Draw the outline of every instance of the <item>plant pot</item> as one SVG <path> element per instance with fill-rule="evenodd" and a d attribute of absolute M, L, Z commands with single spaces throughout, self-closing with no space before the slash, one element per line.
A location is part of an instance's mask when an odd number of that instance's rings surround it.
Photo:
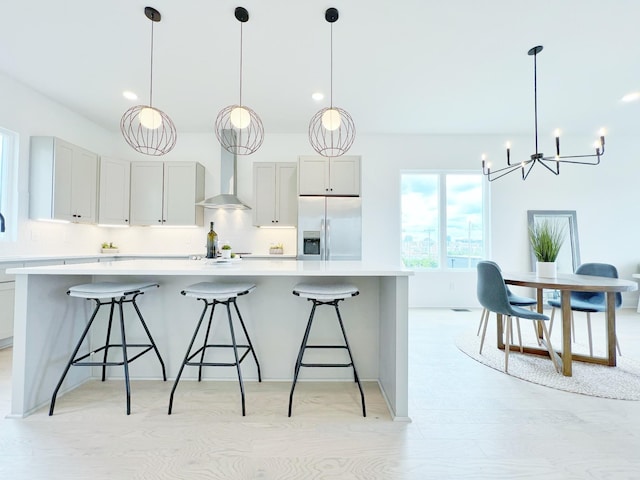
<path fill-rule="evenodd" d="M 225 259 L 230 259 L 231 257 L 231 250 L 229 249 L 222 249 L 221 252 L 221 257 Z"/>
<path fill-rule="evenodd" d="M 557 277 L 557 262 L 544 262 L 536 261 L 536 274 L 538 277 L 555 278 Z"/>
<path fill-rule="evenodd" d="M 103 253 L 107 253 L 107 254 L 111 253 L 112 254 L 119 253 L 119 249 L 117 248 L 102 248 L 101 251 Z"/>

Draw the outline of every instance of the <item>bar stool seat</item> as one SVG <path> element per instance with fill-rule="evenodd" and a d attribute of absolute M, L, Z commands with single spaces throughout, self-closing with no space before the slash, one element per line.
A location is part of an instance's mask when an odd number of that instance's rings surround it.
<path fill-rule="evenodd" d="M 95 308 L 69 360 L 53 393 L 50 406 L 49 415 L 53 414 L 58 392 L 71 366 L 102 366 L 102 381 L 106 380 L 106 366 L 123 366 L 125 378 L 126 400 L 126 414 L 130 415 L 130 393 L 129 364 L 149 351 L 154 350 L 162 369 L 163 380 L 166 381 L 166 372 L 163 360 L 144 320 L 135 299 L 147 290 L 160 287 L 158 283 L 149 281 L 141 282 L 97 282 L 78 285 L 72 287 L 66 292 L 69 296 L 82 298 L 97 302 Z M 110 309 L 105 344 L 99 348 L 93 349 L 87 354 L 77 355 L 84 342 L 100 308 L 108 305 Z M 132 304 L 148 338 L 148 343 L 128 343 L 126 337 L 123 306 L 124 302 Z M 121 336 L 121 343 L 111 343 L 111 333 L 114 309 L 118 304 Z M 108 356 L 109 349 L 116 347 L 122 348 L 122 361 L 109 361 Z M 143 349 L 129 358 L 129 348 L 136 348 Z M 95 360 L 95 353 L 104 352 L 102 360 Z"/>
<path fill-rule="evenodd" d="M 339 309 L 338 302 L 359 295 L 359 291 L 356 286 L 344 283 L 324 284 L 298 283 L 293 289 L 293 294 L 312 302 L 312 307 L 294 369 L 294 376 L 289 399 L 288 416 L 291 417 L 294 390 L 298 379 L 301 367 L 349 367 L 353 368 L 354 380 L 360 392 L 363 416 L 366 416 L 365 398 L 352 355 Z M 315 313 L 317 307 L 324 305 L 334 306 L 342 336 L 345 344 L 321 345 L 307 345 Z M 303 358 L 306 349 L 345 349 L 349 358 L 349 363 L 304 363 Z"/>
<path fill-rule="evenodd" d="M 187 287 L 180 293 L 185 296 L 195 298 L 204 302 L 204 307 L 172 389 L 169 402 L 168 415 L 172 413 L 174 395 L 185 366 L 195 366 L 199 367 L 198 382 L 202 380 L 202 366 L 236 366 L 241 395 L 242 415 L 245 416 L 245 398 L 244 387 L 240 365 L 250 352 L 257 367 L 258 379 L 261 383 L 261 371 L 258 359 L 236 302 L 236 298 L 250 293 L 256 288 L 255 284 L 243 282 L 235 283 L 207 282 L 200 282 Z M 208 344 L 215 308 L 219 304 L 226 306 L 227 316 L 231 338 L 231 344 Z M 234 362 L 215 362 L 205 361 L 206 350 L 214 348 L 232 348 L 234 355 Z M 245 336 L 246 344 L 237 344 L 230 307 L 232 303 Z M 202 326 L 204 318 L 209 307 L 211 307 L 209 318 L 202 345 L 203 346 L 192 352 L 195 341 Z M 245 349 L 241 356 L 238 349 Z"/>

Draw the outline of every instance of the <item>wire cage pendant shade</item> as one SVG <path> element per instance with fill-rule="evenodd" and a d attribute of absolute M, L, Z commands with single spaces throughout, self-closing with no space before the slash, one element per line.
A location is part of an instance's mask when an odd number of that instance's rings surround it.
<path fill-rule="evenodd" d="M 333 106 L 333 24 L 339 19 L 339 13 L 337 9 L 332 7 L 325 11 L 325 20 L 331 25 L 330 60 L 330 106 L 320 110 L 310 120 L 308 133 L 310 144 L 316 152 L 325 157 L 336 157 L 345 154 L 351 147 L 355 139 L 355 124 L 350 114 L 346 110 Z"/>
<path fill-rule="evenodd" d="M 261 120 L 256 112 L 242 103 L 242 78 L 243 56 L 243 24 L 249 20 L 248 11 L 242 7 L 236 7 L 234 14 L 236 18 L 240 23 L 240 71 L 239 94 L 239 104 L 227 106 L 220 111 L 216 117 L 214 129 L 217 137 L 222 147 L 229 152 L 238 155 L 250 155 L 259 149 L 264 139 L 264 128 Z"/>
<path fill-rule="evenodd" d="M 605 143 L 604 128 L 600 131 L 599 138 L 594 145 L 595 152 L 591 154 L 579 155 L 560 155 L 560 132 L 556 129 L 555 136 L 555 147 L 556 153 L 552 156 L 546 156 L 538 150 L 538 113 L 537 90 L 537 55 L 543 50 L 543 46 L 539 45 L 533 47 L 528 51 L 528 55 L 534 57 L 534 106 L 535 128 L 535 153 L 531 155 L 529 159 L 516 163 L 512 163 L 511 158 L 511 147 L 508 142 L 506 149 L 507 159 L 507 166 L 493 171 L 490 164 L 484 155 L 482 155 L 482 172 L 490 182 L 498 179 L 518 170 L 521 172 L 522 180 L 526 180 L 529 174 L 536 163 L 540 164 L 556 176 L 560 174 L 560 164 L 564 163 L 588 165 L 598 165 L 602 156 L 605 151 Z M 579 159 L 590 159 L 588 160 L 577 160 Z"/>
<path fill-rule="evenodd" d="M 128 109 L 121 118 L 120 129 L 127 143 L 135 150 L 143 154 L 155 156 L 161 156 L 171 151 L 176 144 L 177 136 L 175 125 L 167 114 L 153 106 L 153 24 L 161 21 L 161 15 L 157 10 L 151 7 L 145 7 L 145 16 L 151 20 L 150 90 L 149 99 L 149 105 L 137 105 Z"/>

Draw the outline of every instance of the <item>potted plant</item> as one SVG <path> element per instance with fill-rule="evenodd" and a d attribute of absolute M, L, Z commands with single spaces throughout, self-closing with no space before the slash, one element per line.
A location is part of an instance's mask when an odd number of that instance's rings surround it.
<path fill-rule="evenodd" d="M 111 242 L 103 242 L 101 246 L 102 252 L 103 253 L 118 253 L 119 251 L 118 247 L 116 246 Z"/>
<path fill-rule="evenodd" d="M 564 227 L 557 222 L 552 222 L 547 218 L 532 225 L 529 229 L 529 237 L 532 249 L 536 258 L 536 271 L 538 276 L 543 277 L 556 277 L 557 268 L 556 261 L 564 241 L 565 234 Z"/>
<path fill-rule="evenodd" d="M 221 248 L 221 257 L 225 259 L 230 259 L 231 257 L 231 253 L 232 247 L 228 244 L 224 244 Z"/>
<path fill-rule="evenodd" d="M 283 244 L 281 243 L 278 243 L 270 245 L 269 252 L 271 254 L 283 254 Z"/>

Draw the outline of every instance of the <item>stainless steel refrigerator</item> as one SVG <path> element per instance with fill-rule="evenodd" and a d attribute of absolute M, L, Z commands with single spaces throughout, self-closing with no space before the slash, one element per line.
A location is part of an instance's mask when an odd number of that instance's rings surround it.
<path fill-rule="evenodd" d="M 298 207 L 298 253 L 297 258 L 301 260 L 361 260 L 362 233 L 361 216 L 361 197 L 354 197 L 300 196 Z"/>

